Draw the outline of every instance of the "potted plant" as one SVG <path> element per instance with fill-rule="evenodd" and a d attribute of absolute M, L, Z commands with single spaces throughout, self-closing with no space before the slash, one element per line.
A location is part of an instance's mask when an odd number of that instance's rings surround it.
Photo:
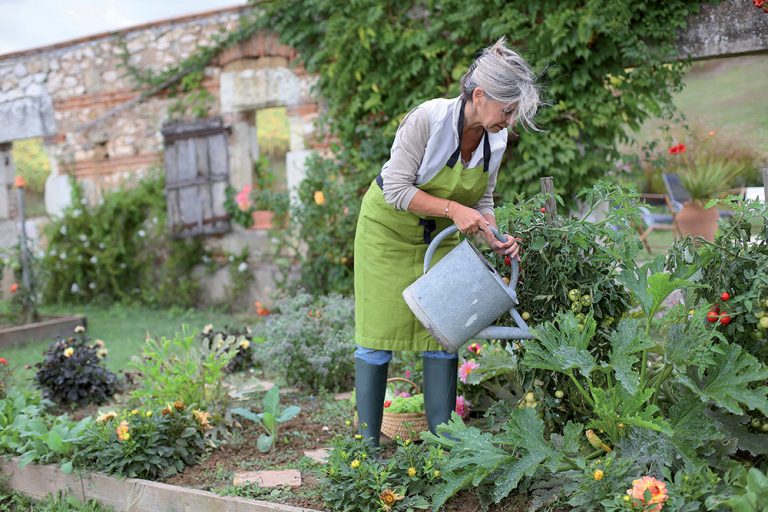
<path fill-rule="evenodd" d="M 269 163 L 266 158 L 262 157 L 254 163 L 254 185 L 246 185 L 239 191 L 228 185 L 226 192 L 225 210 L 233 221 L 248 229 L 259 230 L 271 229 L 273 227 L 275 214 L 281 215 L 285 211 L 287 204 L 287 194 L 274 190 L 274 175 L 268 168 Z"/>
<path fill-rule="evenodd" d="M 676 223 L 682 235 L 699 236 L 709 241 L 713 241 L 720 215 L 712 200 L 720 199 L 731 191 L 734 178 L 741 172 L 741 168 L 738 164 L 712 156 L 688 157 L 683 155 L 685 151 L 685 146 L 680 144 L 670 149 L 671 154 L 680 155 L 678 163 L 675 170 L 688 197 L 670 198 L 682 202 L 682 208 L 677 212 Z M 674 189 L 674 185 L 668 188 Z"/>

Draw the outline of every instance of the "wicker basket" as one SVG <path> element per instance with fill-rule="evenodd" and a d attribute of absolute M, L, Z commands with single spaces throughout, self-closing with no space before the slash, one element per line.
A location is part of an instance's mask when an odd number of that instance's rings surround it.
<path fill-rule="evenodd" d="M 386 407 L 384 410 L 381 429 L 381 433 L 394 440 L 398 436 L 404 440 L 418 440 L 421 432 L 428 430 L 428 425 L 425 413 L 387 413 Z M 402 381 L 411 385 L 414 389 L 414 394 L 420 393 L 419 387 L 413 382 L 407 379 L 398 377 L 387 379 L 387 382 Z"/>

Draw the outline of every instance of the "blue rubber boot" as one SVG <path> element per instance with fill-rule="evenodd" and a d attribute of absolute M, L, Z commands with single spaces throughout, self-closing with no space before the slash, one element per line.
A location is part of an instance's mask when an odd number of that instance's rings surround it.
<path fill-rule="evenodd" d="M 448 359 L 423 357 L 423 379 L 424 405 L 430 432 L 436 434 L 438 425 L 448 422 L 456 405 L 458 358 Z"/>
<path fill-rule="evenodd" d="M 386 388 L 388 364 L 370 364 L 358 358 L 355 358 L 355 397 L 358 416 L 359 433 L 374 447 L 379 447 L 380 434 L 383 412 L 383 406 Z"/>

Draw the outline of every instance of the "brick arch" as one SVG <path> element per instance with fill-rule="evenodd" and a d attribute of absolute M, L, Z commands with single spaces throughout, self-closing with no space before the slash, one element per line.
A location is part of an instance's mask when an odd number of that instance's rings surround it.
<path fill-rule="evenodd" d="M 285 57 L 289 62 L 296 58 L 297 54 L 294 49 L 286 45 L 280 43 L 276 34 L 272 32 L 260 31 L 251 36 L 250 38 L 224 50 L 217 58 L 216 64 L 222 67 L 232 62 L 243 59 L 253 59 L 263 57 Z"/>

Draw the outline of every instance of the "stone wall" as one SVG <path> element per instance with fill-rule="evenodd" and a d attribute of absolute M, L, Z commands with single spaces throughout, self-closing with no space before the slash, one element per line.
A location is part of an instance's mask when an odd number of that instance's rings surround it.
<path fill-rule="evenodd" d="M 160 128 L 171 119 L 169 108 L 175 100 L 162 93 L 140 102 L 135 83 L 122 65 L 120 41 L 124 41 L 130 53 L 130 65 L 158 71 L 181 62 L 201 46 L 211 45 L 217 33 L 234 29 L 244 6 L 155 22 L 112 33 L 99 34 L 58 44 L 0 56 L 0 175 L 0 196 L 13 180 L 13 165 L 8 152 L 14 140 L 42 136 L 51 161 L 52 173 L 46 185 L 46 204 L 49 214 L 57 215 L 69 202 L 68 175 L 75 175 L 91 201 L 97 201 L 102 191 L 133 181 L 153 167 L 163 167 L 163 141 Z M 215 99 L 210 104 L 209 116 L 220 116 L 231 129 L 228 137 L 230 183 L 237 188 L 251 183 L 253 163 L 259 154 L 256 136 L 255 113 L 259 108 L 286 106 L 290 127 L 290 148 L 286 160 L 289 187 L 295 187 L 304 176 L 304 161 L 312 148 L 310 138 L 318 106 L 310 91 L 315 79 L 293 64 L 296 52 L 278 42 L 274 34 L 258 33 L 247 41 L 226 50 L 205 70 L 203 84 Z M 234 252 L 245 246 L 250 247 L 257 281 L 250 298 L 266 299 L 272 290 L 271 263 L 266 256 L 267 232 L 251 231 L 235 228 L 231 234 L 206 240 L 210 247 Z M 214 293 L 206 295 L 213 301 L 221 299 L 227 286 L 226 271 L 207 284 Z M 11 217 L 14 212 L 12 197 L 0 202 L 0 216 Z"/>

